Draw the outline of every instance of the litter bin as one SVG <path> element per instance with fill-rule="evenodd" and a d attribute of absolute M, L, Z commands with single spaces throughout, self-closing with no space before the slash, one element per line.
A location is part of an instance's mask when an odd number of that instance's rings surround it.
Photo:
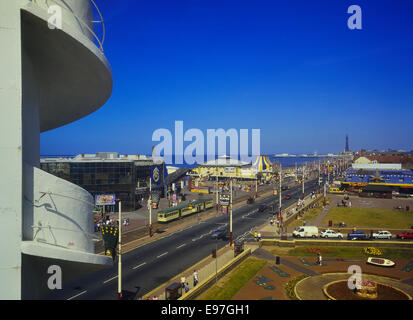
<path fill-rule="evenodd" d="M 332 220 L 329 220 L 329 224 L 328 222 L 329 227 L 332 227 Z"/>
<path fill-rule="evenodd" d="M 280 263 L 280 256 L 276 256 L 276 264 L 279 265 Z"/>

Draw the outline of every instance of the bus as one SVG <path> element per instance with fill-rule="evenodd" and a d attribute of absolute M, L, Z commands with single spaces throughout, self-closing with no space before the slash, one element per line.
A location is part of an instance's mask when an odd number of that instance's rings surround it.
<path fill-rule="evenodd" d="M 203 199 L 195 200 L 189 203 L 166 209 L 159 211 L 158 214 L 157 221 L 160 223 L 168 223 L 168 222 L 183 218 L 190 215 L 204 211 L 214 207 L 214 202 L 212 198 L 207 199 Z"/>

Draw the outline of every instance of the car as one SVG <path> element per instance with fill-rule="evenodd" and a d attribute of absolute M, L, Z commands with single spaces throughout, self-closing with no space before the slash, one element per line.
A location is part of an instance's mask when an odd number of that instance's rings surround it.
<path fill-rule="evenodd" d="M 284 199 L 287 200 L 291 199 L 293 197 L 289 194 L 288 194 L 284 196 Z"/>
<path fill-rule="evenodd" d="M 396 236 L 397 238 L 402 239 L 413 239 L 413 231 L 406 231 L 404 232 L 398 233 Z"/>
<path fill-rule="evenodd" d="M 390 239 L 392 238 L 392 234 L 388 231 L 378 231 L 377 233 L 373 233 L 372 236 L 373 239 Z"/>
<path fill-rule="evenodd" d="M 282 186 L 281 190 L 282 189 L 283 190 L 287 190 L 290 188 L 287 186 Z"/>
<path fill-rule="evenodd" d="M 247 204 L 253 204 L 255 201 L 256 200 L 252 197 L 249 197 L 247 200 Z"/>
<path fill-rule="evenodd" d="M 320 235 L 321 238 L 334 238 L 343 239 L 343 234 L 341 233 L 339 233 L 333 230 L 328 229 L 320 233 Z"/>
<path fill-rule="evenodd" d="M 266 204 L 261 204 L 258 209 L 259 212 L 263 212 L 267 210 L 268 209 L 268 205 Z"/>
<path fill-rule="evenodd" d="M 348 240 L 363 240 L 367 239 L 367 234 L 360 230 L 357 230 L 352 232 L 347 235 Z"/>
<path fill-rule="evenodd" d="M 227 231 L 226 227 L 221 227 L 219 228 L 211 234 L 211 238 L 216 239 L 225 239 L 227 235 Z"/>

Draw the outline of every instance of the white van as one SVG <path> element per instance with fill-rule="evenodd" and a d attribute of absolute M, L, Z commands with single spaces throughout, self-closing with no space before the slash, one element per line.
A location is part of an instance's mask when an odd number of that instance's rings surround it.
<path fill-rule="evenodd" d="M 318 227 L 312 226 L 302 226 L 295 229 L 292 234 L 294 237 L 301 238 L 308 237 L 317 238 L 319 235 Z"/>

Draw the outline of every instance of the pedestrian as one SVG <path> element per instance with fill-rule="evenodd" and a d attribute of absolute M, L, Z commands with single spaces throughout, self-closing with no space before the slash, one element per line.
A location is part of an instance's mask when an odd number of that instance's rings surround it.
<path fill-rule="evenodd" d="M 193 277 L 193 283 L 194 283 L 193 287 L 195 287 L 197 285 L 198 281 L 198 274 L 196 270 L 194 270 Z"/>
<path fill-rule="evenodd" d="M 190 290 L 188 282 L 186 283 L 184 288 L 186 293 Z"/>
<path fill-rule="evenodd" d="M 319 255 L 319 261 L 320 267 L 322 264 L 322 257 L 320 253 Z"/>
<path fill-rule="evenodd" d="M 258 236 L 257 232 L 254 233 L 254 234 L 254 237 L 256 241 Z"/>
<path fill-rule="evenodd" d="M 273 226 L 274 222 L 272 218 L 270 221 L 271 226 Z"/>
<path fill-rule="evenodd" d="M 303 226 L 306 226 L 306 221 L 304 220 L 303 222 Z"/>
<path fill-rule="evenodd" d="M 158 300 L 158 297 L 155 295 L 152 300 Z"/>
<path fill-rule="evenodd" d="M 262 233 L 258 232 L 258 241 L 262 240 L 261 239 L 261 234 Z"/>
<path fill-rule="evenodd" d="M 181 279 L 181 285 L 183 289 L 185 288 L 185 284 L 186 280 L 185 276 L 182 276 Z"/>

